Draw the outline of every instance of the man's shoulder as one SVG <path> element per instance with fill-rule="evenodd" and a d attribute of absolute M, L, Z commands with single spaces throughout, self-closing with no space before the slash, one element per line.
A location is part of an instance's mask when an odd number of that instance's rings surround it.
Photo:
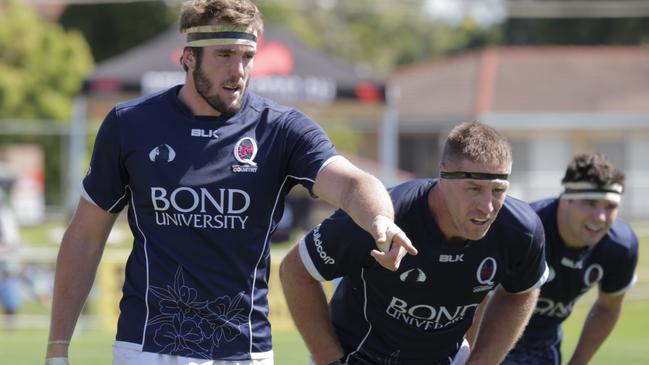
<path fill-rule="evenodd" d="M 297 109 L 286 105 L 284 105 L 249 91 L 248 90 L 245 108 L 246 113 L 266 114 L 268 118 L 276 119 L 279 118 L 285 118 L 291 115 L 305 115 Z"/>
<path fill-rule="evenodd" d="M 620 249 L 627 252 L 637 252 L 638 248 L 638 239 L 631 226 L 621 218 L 618 217 L 607 234 L 598 245 L 603 249 L 611 248 L 612 249 Z"/>
<path fill-rule="evenodd" d="M 527 203 L 519 199 L 509 196 L 508 196 L 496 220 L 498 224 L 521 234 L 532 235 L 541 225 L 540 219 L 533 208 Z"/>
<path fill-rule="evenodd" d="M 150 94 L 145 95 L 119 103 L 115 106 L 115 110 L 119 113 L 122 113 L 131 110 L 136 110 L 139 108 L 157 104 L 164 103 L 166 96 L 176 88 L 176 87 L 169 89 Z"/>
<path fill-rule="evenodd" d="M 420 199 L 426 199 L 426 194 L 434 184 L 434 181 L 426 179 L 413 179 L 388 189 L 394 205 L 395 207 L 395 212 L 398 213 L 411 206 L 412 204 Z"/>

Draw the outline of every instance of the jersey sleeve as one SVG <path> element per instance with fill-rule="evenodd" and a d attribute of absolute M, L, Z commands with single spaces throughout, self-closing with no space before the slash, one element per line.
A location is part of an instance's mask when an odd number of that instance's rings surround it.
<path fill-rule="evenodd" d="M 519 251 L 518 257 L 513 257 L 513 264 L 512 269 L 508 271 L 508 275 L 503 279 L 502 284 L 503 288 L 511 293 L 523 293 L 531 291 L 542 286 L 548 278 L 549 272 L 545 259 L 544 249 L 545 239 L 544 229 L 539 217 L 535 215 L 535 226 L 530 239 L 526 242 L 520 242 L 524 249 Z"/>
<path fill-rule="evenodd" d="M 374 241 L 371 235 L 355 224 L 353 220 L 342 210 L 338 210 L 335 214 L 325 220 L 300 240 L 298 248 L 301 259 L 305 267 L 314 278 L 319 281 L 330 280 L 371 265 L 373 261 L 369 253 L 374 247 Z"/>
<path fill-rule="evenodd" d="M 624 293 L 634 285 L 636 280 L 635 270 L 637 265 L 638 257 L 638 241 L 636 236 L 631 232 L 628 238 L 630 241 L 627 249 L 623 250 L 620 255 L 610 255 L 615 257 L 610 260 L 611 265 L 604 270 L 604 274 L 600 283 L 600 290 L 608 294 L 615 295 Z"/>
<path fill-rule="evenodd" d="M 289 160 L 288 165 L 288 175 L 294 177 L 301 184 L 311 191 L 316 177 L 320 170 L 329 163 L 337 158 L 343 158 L 337 154 L 334 145 L 329 138 L 323 129 L 315 123 L 312 119 L 297 111 L 293 111 L 288 118 L 287 122 L 288 128 L 288 139 L 287 143 Z"/>
<path fill-rule="evenodd" d="M 110 213 L 119 213 L 128 202 L 127 188 L 128 184 L 128 175 L 123 163 L 121 152 L 121 137 L 118 122 L 117 112 L 114 108 L 104 120 L 97 134 L 90 164 L 87 174 L 82 183 L 82 195 L 85 199 Z"/>

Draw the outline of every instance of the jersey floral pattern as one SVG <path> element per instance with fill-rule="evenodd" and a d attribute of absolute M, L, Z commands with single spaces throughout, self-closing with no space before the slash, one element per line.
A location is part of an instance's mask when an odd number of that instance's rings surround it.
<path fill-rule="evenodd" d="M 200 300 L 197 290 L 185 284 L 182 268 L 180 266 L 175 274 L 173 284 L 164 288 L 152 286 L 151 292 L 158 302 L 161 313 L 151 319 L 148 326 L 155 327 L 154 342 L 163 348 L 163 352 L 175 355 L 209 359 L 216 357 L 216 353 L 223 341 L 231 342 L 241 334 L 241 326 L 245 325 L 247 318 L 242 300 L 245 293 L 241 292 L 232 298 L 228 296 L 223 296 L 213 300 Z"/>

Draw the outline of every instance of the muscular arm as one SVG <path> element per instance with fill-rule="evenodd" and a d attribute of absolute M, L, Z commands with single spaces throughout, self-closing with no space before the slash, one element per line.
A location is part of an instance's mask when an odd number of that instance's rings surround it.
<path fill-rule="evenodd" d="M 493 294 L 485 309 L 480 323 L 475 345 L 466 364 L 499 364 L 521 335 L 534 309 L 539 291 L 538 289 L 519 294 L 506 292 L 502 287 L 498 287 Z"/>
<path fill-rule="evenodd" d="M 318 174 L 313 187 L 313 192 L 336 207 L 343 209 L 357 224 L 372 235 L 381 251 L 373 250 L 372 255 L 381 265 L 393 271 L 397 269 L 403 256 L 407 253 L 416 254 L 416 250 L 406 235 L 393 223 L 394 215 L 393 206 L 389 195 L 381 182 L 373 176 L 359 169 L 345 159 L 339 159 L 329 164 Z"/>
<path fill-rule="evenodd" d="M 64 235 L 57 259 L 51 318 L 49 341 L 69 341 L 72 335 L 78 317 L 92 285 L 95 275 L 105 244 L 108 235 L 117 215 L 109 213 L 81 198 L 71 222 Z M 67 357 L 67 345 L 60 343 L 47 345 L 47 357 Z"/>
<path fill-rule="evenodd" d="M 587 364 L 598 349 L 611 332 L 619 318 L 622 308 L 624 295 L 612 295 L 600 292 L 596 301 L 591 308 L 585 322 L 576 348 L 568 364 L 573 365 Z"/>
<path fill-rule="evenodd" d="M 297 244 L 289 252 L 283 260 L 280 267 L 280 278 L 287 303 L 295 324 L 306 344 L 316 365 L 327 364 L 341 358 L 344 354 L 341 346 L 335 335 L 331 322 L 325 295 L 322 288 L 321 284 L 310 275 L 304 266 L 299 255 Z"/>
<path fill-rule="evenodd" d="M 485 297 L 476 310 L 473 321 L 472 325 L 466 333 L 465 336 L 472 349 L 474 346 L 480 326 L 483 314 L 486 306 L 491 296 L 491 291 L 490 294 Z"/>

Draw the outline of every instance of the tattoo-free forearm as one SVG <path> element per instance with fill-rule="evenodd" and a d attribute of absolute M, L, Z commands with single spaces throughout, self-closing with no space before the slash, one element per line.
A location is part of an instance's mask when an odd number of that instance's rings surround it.
<path fill-rule="evenodd" d="M 619 297 L 619 303 L 608 306 L 599 301 L 593 305 L 585 321 L 578 343 L 568 365 L 576 365 L 587 364 L 612 331 L 618 321 L 622 308 L 622 294 Z"/>
<path fill-rule="evenodd" d="M 280 277 L 285 297 L 294 322 L 309 350 L 316 365 L 327 364 L 331 363 L 343 356 L 343 350 L 334 332 L 330 317 L 325 295 L 320 283 L 314 279 L 306 270 L 299 256 L 297 245 L 287 254 L 280 266 Z"/>
<path fill-rule="evenodd" d="M 509 293 L 500 287 L 498 287 L 489 301 L 485 309 L 474 346 L 469 359 L 466 364 L 499 364 L 516 342 L 522 333 L 532 313 L 538 297 L 538 289 L 525 293 L 517 294 Z"/>

